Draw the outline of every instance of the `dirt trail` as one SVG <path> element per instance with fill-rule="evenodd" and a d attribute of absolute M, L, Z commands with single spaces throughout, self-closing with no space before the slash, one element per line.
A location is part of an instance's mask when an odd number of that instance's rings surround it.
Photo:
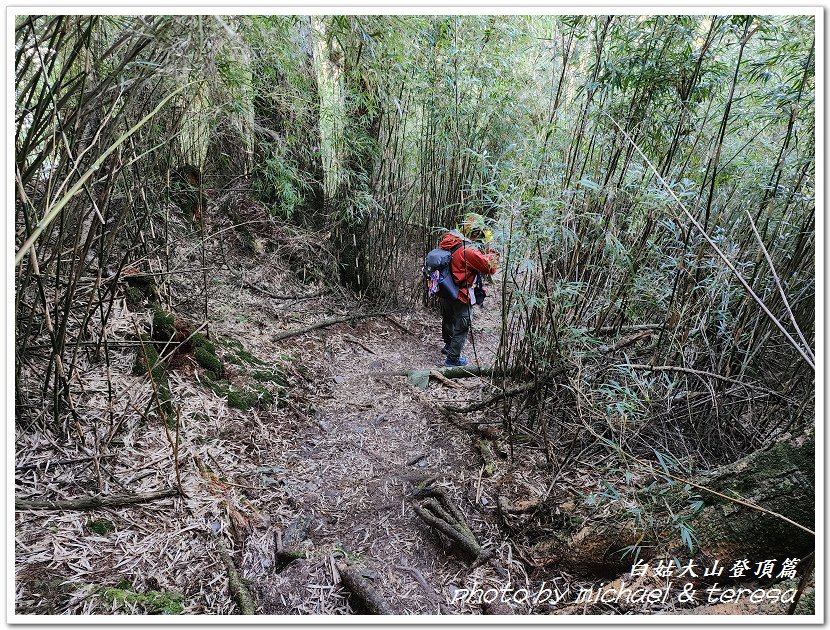
<path fill-rule="evenodd" d="M 289 471 L 281 487 L 283 501 L 291 508 L 270 514 L 273 525 L 279 527 L 299 515 L 308 515 L 313 521 L 306 547 L 310 559 L 292 563 L 275 577 L 260 560 L 265 548 L 247 545 L 244 570 L 252 577 L 264 614 L 347 613 L 346 599 L 338 587 L 335 562 L 346 557 L 371 569 L 376 585 L 398 614 L 446 612 L 447 585 L 463 586 L 465 564 L 443 550 L 441 542 L 415 515 L 406 498 L 418 482 L 432 477 L 455 497 L 484 546 L 498 545 L 497 526 L 492 514 L 472 507 L 480 480 L 480 459 L 469 432 L 460 430 L 436 412 L 435 399 L 473 398 L 478 378 L 464 383 L 464 389 L 451 389 L 434 382 L 423 392 L 399 377 L 379 376 L 383 372 L 403 369 L 437 367 L 442 363 L 439 315 L 421 309 L 398 320 L 400 327 L 381 317 L 353 326 L 341 325 L 283 344 L 283 349 L 303 358 L 314 375 L 313 415 L 293 427 L 289 448 L 270 449 L 265 458 L 274 471 Z M 476 353 L 482 364 L 490 364 L 499 325 L 493 313 L 477 309 L 474 330 Z M 476 570 L 481 579 L 493 570 L 483 566 Z"/>

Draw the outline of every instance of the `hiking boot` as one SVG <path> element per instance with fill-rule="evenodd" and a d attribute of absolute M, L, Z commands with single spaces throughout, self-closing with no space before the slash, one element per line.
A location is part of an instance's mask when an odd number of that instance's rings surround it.
<path fill-rule="evenodd" d="M 448 355 L 449 351 L 449 346 L 445 344 L 445 346 L 441 349 L 441 353 L 445 355 Z"/>
<path fill-rule="evenodd" d="M 455 359 L 448 356 L 446 360 L 444 365 L 448 367 L 459 367 L 467 365 L 469 361 L 466 357 L 459 357 Z"/>

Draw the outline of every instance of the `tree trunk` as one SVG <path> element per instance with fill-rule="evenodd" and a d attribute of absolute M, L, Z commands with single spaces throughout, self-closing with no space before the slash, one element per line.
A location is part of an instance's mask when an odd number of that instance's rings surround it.
<path fill-rule="evenodd" d="M 736 494 L 749 502 L 781 515 L 813 531 L 815 520 L 815 439 L 813 431 L 795 437 L 790 436 L 765 449 L 757 451 L 728 466 L 724 466 L 704 476 L 700 481 L 701 485 L 727 495 Z M 813 550 L 816 537 L 778 517 L 751 509 L 716 496 L 703 493 L 706 506 L 693 521 L 696 534 L 704 550 L 714 557 L 794 557 L 801 557 Z"/>
<path fill-rule="evenodd" d="M 704 501 L 704 507 L 694 515 L 685 517 L 686 524 L 691 527 L 695 539 L 694 552 L 724 562 L 745 558 L 754 562 L 767 559 L 803 558 L 815 548 L 815 536 L 785 519 L 810 530 L 814 530 L 815 514 L 815 440 L 813 430 L 784 437 L 774 444 L 693 479 L 692 489 Z M 668 555 L 683 558 L 691 555 L 678 534 L 677 521 L 665 510 L 652 513 L 654 526 L 644 533 L 631 518 L 620 518 L 624 512 L 598 522 L 588 517 L 573 535 L 561 532 L 535 545 L 534 555 L 544 563 L 552 562 L 577 574 L 597 576 L 614 576 L 631 567 L 634 547 L 639 547 L 639 560 Z M 651 508 L 655 510 L 678 499 L 683 502 L 684 483 L 676 482 L 673 491 L 666 492 Z M 761 507 L 763 512 L 719 495 L 733 496 L 739 501 Z M 652 495 L 640 490 L 640 503 L 644 506 Z M 663 545 L 654 545 L 649 539 L 656 530 Z"/>

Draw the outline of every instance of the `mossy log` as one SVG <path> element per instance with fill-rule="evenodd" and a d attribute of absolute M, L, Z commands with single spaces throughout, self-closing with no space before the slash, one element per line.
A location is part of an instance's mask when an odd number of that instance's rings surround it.
<path fill-rule="evenodd" d="M 427 389 L 430 377 L 437 377 L 445 379 L 455 379 L 475 377 L 495 377 L 509 374 L 509 372 L 495 369 L 491 366 L 478 366 L 469 365 L 465 366 L 437 368 L 395 370 L 371 373 L 366 376 L 374 377 L 405 376 L 410 384 L 422 389 Z"/>
<path fill-rule="evenodd" d="M 357 601 L 359 607 L 368 614 L 375 615 L 390 615 L 394 613 L 389 605 L 380 593 L 364 575 L 364 568 L 339 562 L 337 566 L 343 585 Z"/>
<path fill-rule="evenodd" d="M 256 615 L 256 604 L 250 592 L 237 571 L 229 552 L 223 541 L 220 538 L 217 542 L 217 547 L 222 561 L 225 567 L 228 578 L 228 584 L 229 592 L 236 602 L 242 615 Z"/>
<path fill-rule="evenodd" d="M 73 499 L 36 501 L 32 500 L 16 499 L 15 504 L 15 510 L 82 510 L 95 509 L 103 507 L 120 507 L 154 501 L 161 499 L 174 497 L 179 495 L 179 491 L 173 488 L 138 494 L 121 494 L 105 496 L 101 495 L 95 495 Z"/>
<path fill-rule="evenodd" d="M 768 448 L 753 453 L 732 464 L 718 468 L 697 480 L 700 485 L 725 495 L 741 497 L 745 501 L 762 507 L 767 511 L 761 512 L 710 493 L 700 492 L 706 507 L 693 519 L 692 524 L 703 548 L 713 556 L 735 557 L 739 555 L 772 557 L 788 555 L 792 557 L 808 553 L 814 549 L 815 536 L 785 520 L 781 516 L 813 531 L 815 522 L 815 434 L 811 431 L 797 436 L 787 436 Z"/>
<path fill-rule="evenodd" d="M 444 378 L 454 379 L 476 377 L 483 377 L 498 376 L 504 373 L 500 371 L 494 370 L 492 366 L 480 366 L 469 365 L 457 367 L 446 367 L 439 369 L 414 369 L 379 372 L 372 376 L 404 376 L 409 377 L 422 372 L 428 374 L 433 371 L 440 373 Z"/>
<path fill-rule="evenodd" d="M 802 558 L 814 550 L 815 495 L 814 480 L 815 439 L 812 430 L 801 434 L 785 436 L 767 448 L 756 451 L 737 461 L 700 475 L 688 483 L 674 482 L 671 490 L 654 503 L 655 511 L 691 487 L 703 502 L 702 510 L 684 518 L 694 535 L 696 548 L 710 558 L 727 559 Z M 534 556 L 545 563 L 552 562 L 575 573 L 585 575 L 612 575 L 625 570 L 631 563 L 631 556 L 624 553 L 635 545 L 640 547 L 640 560 L 665 554 L 689 554 L 677 532 L 676 523 L 668 512 L 654 512 L 654 530 L 660 532 L 660 539 L 672 541 L 672 545 L 660 547 L 649 545 L 632 519 L 617 514 L 614 520 L 595 521 L 590 519 L 573 534 L 560 532 L 536 545 Z M 647 489 L 638 492 L 645 501 Z"/>

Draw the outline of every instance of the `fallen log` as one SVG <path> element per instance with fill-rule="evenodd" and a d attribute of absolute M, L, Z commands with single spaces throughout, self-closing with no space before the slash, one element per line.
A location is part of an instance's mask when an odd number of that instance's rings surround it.
<path fill-rule="evenodd" d="M 40 501 L 19 499 L 15 499 L 15 510 L 84 510 L 105 507 L 119 507 L 148 502 L 156 500 L 178 496 L 180 492 L 174 488 L 138 494 L 96 495 L 72 499 L 48 501 Z"/>
<path fill-rule="evenodd" d="M 363 375 L 375 378 L 395 376 L 405 376 L 410 384 L 422 389 L 427 389 L 430 377 L 435 378 L 444 382 L 450 379 L 457 379 L 475 377 L 489 378 L 510 375 L 514 370 L 495 369 L 491 366 L 469 366 L 417 369 L 408 369 L 369 373 Z"/>
<path fill-rule="evenodd" d="M 256 615 L 256 605 L 252 596 L 240 577 L 225 545 L 223 540 L 217 539 L 217 547 L 222 561 L 225 566 L 228 578 L 228 585 L 229 591 L 239 607 L 241 614 L 246 615 Z"/>
<path fill-rule="evenodd" d="M 338 563 L 337 567 L 343 585 L 359 603 L 359 607 L 368 614 L 377 615 L 389 615 L 394 614 L 389 605 L 380 593 L 364 575 L 365 568 L 353 565 L 348 565 L 344 563 Z"/>
<path fill-rule="evenodd" d="M 467 366 L 436 368 L 420 369 L 408 369 L 369 373 L 365 376 L 379 377 L 400 376 L 410 377 L 415 374 L 422 373 L 429 375 L 433 370 L 448 379 L 453 379 L 475 377 L 491 377 L 496 376 L 509 375 L 512 371 L 496 370 L 491 366 L 478 366 L 468 365 Z"/>

